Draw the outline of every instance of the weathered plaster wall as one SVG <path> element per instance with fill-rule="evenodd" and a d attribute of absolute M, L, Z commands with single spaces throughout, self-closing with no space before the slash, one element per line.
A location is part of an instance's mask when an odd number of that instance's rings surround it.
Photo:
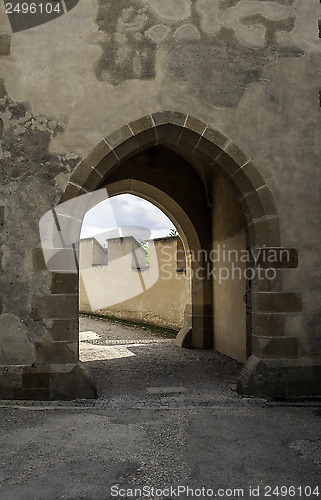
<path fill-rule="evenodd" d="M 40 322 L 32 310 L 32 304 L 36 295 L 48 291 L 51 285 L 46 274 L 41 271 L 31 249 L 39 244 L 39 216 L 49 210 L 53 203 L 58 203 L 67 177 L 79 159 L 72 155 L 50 153 L 48 149 L 51 138 L 62 130 L 57 120 L 49 116 L 35 116 L 30 113 L 30 104 L 13 102 L 6 94 L 0 103 L 0 114 L 3 125 L 3 132 L 0 164 L 1 168 L 0 203 L 2 209 L 1 232 L 1 306 L 4 316 L 0 318 L 1 328 L 15 330 L 17 321 L 20 322 L 20 334 L 25 336 L 25 342 L 36 342 L 36 351 L 41 350 L 43 346 L 41 339 L 51 338 L 48 328 L 52 326 L 52 322 Z M 7 337 L 1 337 L 0 341 L 1 351 L 4 355 L 1 360 L 4 364 L 9 363 L 8 356 L 4 354 L 7 350 Z M 73 354 L 78 351 L 72 346 Z"/>
<path fill-rule="evenodd" d="M 5 63 L 4 74 L 12 96 L 20 100 L 33 101 L 34 111 L 39 114 L 56 114 L 68 120 L 68 133 L 53 142 L 51 147 L 58 151 L 74 149 L 84 155 L 100 138 L 124 123 L 149 113 L 151 109 L 177 107 L 177 97 L 181 95 L 178 110 L 195 114 L 195 108 L 206 122 L 213 123 L 213 108 L 235 108 L 254 83 L 267 90 L 271 87 L 270 69 L 281 64 L 284 58 L 301 59 L 307 50 L 319 52 L 319 41 L 312 31 L 316 25 L 316 9 L 312 2 L 277 2 L 239 1 L 233 7 L 218 0 L 212 2 L 183 0 L 179 2 L 159 2 L 136 0 L 128 7 L 127 1 L 97 2 L 81 2 L 69 13 L 47 24 L 14 35 L 12 39 L 14 58 Z M 227 115 L 219 111 L 215 115 L 215 125 L 225 126 L 232 121 L 232 109 Z M 2 18 L 2 30 L 10 32 L 5 14 Z"/>

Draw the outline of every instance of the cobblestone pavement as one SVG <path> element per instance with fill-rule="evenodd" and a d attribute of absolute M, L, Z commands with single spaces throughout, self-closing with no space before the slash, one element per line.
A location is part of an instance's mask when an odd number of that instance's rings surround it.
<path fill-rule="evenodd" d="M 42 500 L 67 499 L 108 500 L 112 498 L 182 498 L 279 498 L 318 498 L 316 486 L 321 496 L 320 472 L 321 458 L 321 404 L 296 406 L 240 397 L 235 391 L 235 383 L 242 365 L 213 351 L 184 350 L 174 345 L 173 341 L 147 329 L 89 318 L 80 318 L 81 358 L 90 368 L 97 382 L 99 397 L 93 401 L 54 402 L 0 401 L 0 500 Z M 284 487 L 277 496 L 277 489 L 268 497 L 269 487 Z"/>

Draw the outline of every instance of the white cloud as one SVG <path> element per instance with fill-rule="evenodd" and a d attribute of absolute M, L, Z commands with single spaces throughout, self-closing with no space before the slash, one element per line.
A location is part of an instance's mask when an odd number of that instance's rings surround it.
<path fill-rule="evenodd" d="M 154 205 L 144 199 L 128 194 L 123 194 L 106 200 L 98 204 L 89 211 L 84 218 L 81 235 L 81 239 L 95 236 L 102 243 L 105 237 L 102 233 L 123 226 L 137 226 L 144 227 L 150 230 L 152 238 L 166 236 L 174 225 L 163 212 Z"/>

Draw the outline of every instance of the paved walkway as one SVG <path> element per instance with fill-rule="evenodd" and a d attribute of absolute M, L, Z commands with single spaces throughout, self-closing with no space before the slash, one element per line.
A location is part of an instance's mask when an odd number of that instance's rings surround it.
<path fill-rule="evenodd" d="M 32 500 L 73 499 L 104 500 L 115 498 L 182 498 L 316 498 L 321 497 L 321 407 L 297 407 L 272 405 L 261 400 L 241 399 L 233 389 L 240 369 L 239 364 L 212 351 L 185 350 L 176 347 L 171 339 L 162 338 L 148 330 L 87 318 L 81 318 L 81 358 L 91 369 L 97 381 L 100 398 L 94 401 L 62 402 L 16 402 L 0 403 L 0 500 Z"/>

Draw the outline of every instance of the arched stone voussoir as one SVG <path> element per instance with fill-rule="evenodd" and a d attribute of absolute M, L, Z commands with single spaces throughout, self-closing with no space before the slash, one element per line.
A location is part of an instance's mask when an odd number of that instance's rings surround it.
<path fill-rule="evenodd" d="M 135 135 L 136 140 L 140 151 L 149 147 L 151 147 L 157 144 L 158 138 L 156 128 L 152 128 L 145 131 L 140 132 Z"/>
<path fill-rule="evenodd" d="M 220 151 L 220 152 L 213 160 L 211 164 L 212 168 L 222 175 L 222 177 L 229 180 L 236 172 L 240 170 L 240 168 L 238 164 L 224 151 Z"/>
<path fill-rule="evenodd" d="M 193 154 L 206 162 L 212 165 L 215 160 L 221 155 L 228 142 L 228 138 L 223 134 L 202 122 L 189 116 L 189 117 L 186 123 L 187 134 L 184 130 L 185 134 L 184 139 L 189 138 L 189 137 L 193 131 L 199 135 L 194 147 Z"/>
<path fill-rule="evenodd" d="M 202 137 L 203 137 L 211 142 L 221 149 L 223 152 L 230 142 L 228 138 L 225 135 L 208 125 L 207 126 L 203 133 L 202 132 Z"/>
<path fill-rule="evenodd" d="M 224 149 L 225 153 L 241 168 L 251 161 L 251 158 L 250 158 L 237 146 L 233 143 L 231 142 L 230 141 Z"/>
<path fill-rule="evenodd" d="M 251 193 L 255 193 L 255 187 L 252 182 L 250 178 L 248 176 L 243 170 L 244 169 L 238 169 L 231 177 L 227 178 L 227 182 L 231 183 L 231 184 L 236 192 L 238 197 L 239 201 L 245 196 Z"/>
<path fill-rule="evenodd" d="M 193 154 L 205 162 L 212 164 L 215 159 L 220 156 L 222 152 L 221 148 L 214 143 L 203 136 L 201 136 L 194 149 Z"/>
<path fill-rule="evenodd" d="M 209 127 L 206 123 L 188 114 L 185 122 L 184 127 L 185 128 L 196 133 L 200 136 L 202 136 Z"/>
<path fill-rule="evenodd" d="M 256 191 L 265 186 L 268 191 L 269 191 L 265 181 L 263 177 L 251 161 L 250 161 L 241 168 L 237 169 L 233 175 L 229 177 L 227 177 L 227 181 L 231 183 L 238 194 L 239 200 L 244 197 Z M 274 202 L 273 202 L 275 210 L 270 213 L 269 215 L 277 213 Z"/>
<path fill-rule="evenodd" d="M 179 125 L 167 124 L 157 126 L 157 144 L 168 145 L 171 149 L 173 146 L 177 147 L 185 127 Z"/>
<path fill-rule="evenodd" d="M 254 219 L 259 219 L 265 216 L 272 216 L 277 217 L 277 211 L 275 203 L 270 191 L 266 185 L 257 190 L 247 193 L 241 198 L 239 200 L 240 204 L 243 209 L 244 214 L 247 220 L 250 221 Z"/>
<path fill-rule="evenodd" d="M 91 175 L 94 170 L 94 166 L 92 162 L 91 161 L 87 161 L 87 157 L 85 157 L 85 159 L 77 165 L 72 174 L 70 180 L 73 184 L 80 186 L 78 187 L 83 187 L 88 181 L 88 179 Z"/>
<path fill-rule="evenodd" d="M 72 172 L 71 177 L 61 201 L 62 202 L 68 201 L 73 198 L 80 195 L 85 194 L 89 191 L 96 189 L 102 176 L 95 169 L 96 165 L 110 154 L 112 154 L 112 150 L 104 140 L 101 140 L 86 156 L 83 160 L 80 161 Z"/>
<path fill-rule="evenodd" d="M 113 149 L 114 154 L 115 154 L 120 161 L 124 160 L 132 156 L 140 150 L 140 148 L 136 136 L 132 136 L 126 140 L 118 146 Z"/>
<path fill-rule="evenodd" d="M 83 189 L 87 192 L 90 192 L 95 190 L 99 188 L 102 182 L 102 177 L 93 167 L 88 175 L 87 179 L 85 179 L 81 185 L 82 189 Z"/>
<path fill-rule="evenodd" d="M 248 224 L 249 231 L 250 235 L 250 239 L 252 248 L 271 247 L 281 247 L 281 240 L 280 227 L 279 220 L 277 216 L 271 216 L 269 217 L 264 217 L 255 220 L 251 220 Z"/>
<path fill-rule="evenodd" d="M 120 163 L 120 160 L 116 154 L 112 149 L 95 167 L 95 171 L 100 175 L 102 179 L 115 167 Z"/>
<path fill-rule="evenodd" d="M 221 154 L 216 158 L 214 163 L 220 167 L 223 177 L 228 178 L 232 177 L 237 171 L 250 162 L 250 158 L 246 155 L 236 146 L 232 142 L 228 141 L 225 145 Z"/>
<path fill-rule="evenodd" d="M 224 150 L 213 162 L 220 167 L 222 174 L 225 178 L 229 178 L 236 174 L 236 172 L 252 160 L 245 154 L 235 145 L 231 142 L 228 142 L 228 144 L 224 146 Z"/>
<path fill-rule="evenodd" d="M 251 161 L 247 163 L 242 167 L 242 171 L 246 176 L 255 190 L 259 188 L 267 184 L 265 180 L 259 171 L 253 163 L 252 161 Z"/>
<path fill-rule="evenodd" d="M 124 159 L 128 156 L 133 154 L 139 150 L 139 145 L 137 141 L 136 136 L 131 129 L 128 124 L 127 124 L 113 132 L 104 138 L 107 144 L 120 160 Z"/>
<path fill-rule="evenodd" d="M 76 167 L 73 174 L 80 168 L 82 169 L 86 166 L 94 168 L 104 157 L 112 151 L 112 149 L 103 138 L 94 148 L 92 148 L 86 156 Z"/>
<path fill-rule="evenodd" d="M 194 151 L 197 145 L 200 140 L 200 136 L 199 132 L 193 130 L 186 127 L 185 126 L 182 130 L 181 134 L 178 141 L 178 147 L 184 151 L 191 151 L 191 153 L 194 153 Z"/>
<path fill-rule="evenodd" d="M 170 111 L 163 111 L 159 112 L 156 112 L 151 115 L 156 127 L 160 126 L 161 125 L 175 125 L 179 126 L 184 127 L 186 122 L 187 118 L 188 115 L 178 112 Z"/>
<path fill-rule="evenodd" d="M 119 146 L 121 145 L 129 139 L 133 137 L 134 137 L 134 135 L 131 129 L 128 124 L 126 124 L 105 137 L 104 140 L 110 148 L 110 149 L 114 149 Z"/>
<path fill-rule="evenodd" d="M 59 203 L 63 203 L 68 201 L 78 196 L 79 196 L 83 195 L 88 193 L 87 192 L 79 186 L 74 184 L 71 182 L 69 182 L 63 195 Z"/>
<path fill-rule="evenodd" d="M 138 144 L 139 148 L 146 146 L 156 144 L 157 138 L 157 132 L 155 124 L 153 119 L 151 115 L 147 115 L 147 116 L 129 123 L 128 125 L 131 130 L 135 136 Z"/>

